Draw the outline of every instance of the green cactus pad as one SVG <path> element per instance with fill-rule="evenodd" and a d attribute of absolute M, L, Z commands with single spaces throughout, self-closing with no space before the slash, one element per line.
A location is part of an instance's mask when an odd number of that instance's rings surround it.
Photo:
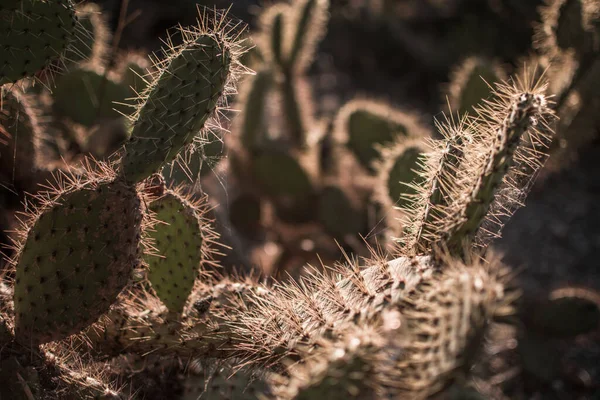
<path fill-rule="evenodd" d="M 289 35 L 291 42 L 289 46 L 289 60 L 287 60 L 290 68 L 300 72 L 305 71 L 312 61 L 317 47 L 325 32 L 328 15 L 329 0 L 304 0 L 298 1 L 294 9 L 293 20 L 290 25 L 295 28 L 293 35 Z"/>
<path fill-rule="evenodd" d="M 312 187 L 309 176 L 295 158 L 286 153 L 277 151 L 266 151 L 257 154 L 253 161 L 252 170 L 253 174 L 256 179 L 264 188 L 267 194 L 273 196 L 289 196 L 295 198 L 308 196 L 312 191 Z"/>
<path fill-rule="evenodd" d="M 261 226 L 262 214 L 262 206 L 260 197 L 250 194 L 241 194 L 232 201 L 229 207 L 229 219 L 235 228 L 246 236 L 251 235 L 259 230 Z"/>
<path fill-rule="evenodd" d="M 600 327 L 600 294 L 592 290 L 580 288 L 571 288 L 567 287 L 554 290 L 545 301 L 533 305 L 530 309 L 526 308 L 527 313 L 523 317 L 529 330 L 545 336 L 563 338 L 568 338 L 593 331 Z"/>
<path fill-rule="evenodd" d="M 20 90 L 14 88 L 4 93 L 0 99 L 0 142 L 7 142 L 6 146 L 0 143 L 0 175 L 4 181 L 11 184 L 25 180 L 29 180 L 35 172 L 37 145 L 41 134 L 37 119 L 26 97 Z"/>
<path fill-rule="evenodd" d="M 318 211 L 318 219 L 323 225 L 327 231 L 334 235 L 340 236 L 349 235 L 357 235 L 362 231 L 366 217 L 357 209 L 352 204 L 349 198 L 340 187 L 331 185 L 325 187 L 319 192 Z"/>
<path fill-rule="evenodd" d="M 203 259 L 203 240 L 198 211 L 193 205 L 176 193 L 169 190 L 160 198 L 152 203 L 149 208 L 156 213 L 155 217 L 158 222 L 153 231 L 147 232 L 156 250 L 156 255 L 147 255 L 145 259 L 149 266 L 148 277 L 156 294 L 171 312 L 180 313 L 183 309 L 187 299 L 192 290 L 200 265 Z"/>
<path fill-rule="evenodd" d="M 363 166 L 373 172 L 372 163 L 379 158 L 378 147 L 407 136 L 416 137 L 424 136 L 423 131 L 415 116 L 392 108 L 384 103 L 362 100 L 355 100 L 346 104 L 340 111 L 336 119 L 335 133 L 337 140 L 345 144 L 355 155 Z"/>
<path fill-rule="evenodd" d="M 400 205 L 404 205 L 408 200 L 407 195 L 415 195 L 417 190 L 407 185 L 412 183 L 419 177 L 418 170 L 418 161 L 424 153 L 423 147 L 412 146 L 406 148 L 402 154 L 395 159 L 388 173 L 387 180 L 387 184 L 388 194 L 393 204 Z"/>
<path fill-rule="evenodd" d="M 494 94 L 493 88 L 495 83 L 505 79 L 506 75 L 500 66 L 493 62 L 488 61 L 476 57 L 472 57 L 467 59 L 453 72 L 449 88 L 448 99 L 452 112 L 467 113 L 474 114 L 474 107 L 478 105 L 483 105 L 482 100 L 491 100 Z"/>
<path fill-rule="evenodd" d="M 69 45 L 75 30 L 76 24 L 75 11 L 71 0 L 3 0 L 0 5 L 0 24 L 2 28 L 0 34 L 0 46 L 3 56 L 0 66 L 0 85 L 14 82 L 23 78 L 33 76 L 41 70 L 60 58 Z"/>
<path fill-rule="evenodd" d="M 148 91 L 145 104 L 141 107 L 132 133 L 132 137 L 125 147 L 126 155 L 123 161 L 125 178 L 130 182 L 140 182 L 167 163 L 173 160 L 182 148 L 192 142 L 195 136 L 199 134 L 208 119 L 215 110 L 229 76 L 229 69 L 231 58 L 230 53 L 224 42 L 209 34 L 201 34 L 186 43 L 169 58 L 168 64 Z"/>
<path fill-rule="evenodd" d="M 95 321 L 99 316 L 107 311 L 127 282 L 132 268 L 136 265 L 141 223 L 140 201 L 134 189 L 120 182 L 106 183 L 92 181 L 77 189 L 67 190 L 54 202 L 46 207 L 29 229 L 26 240 L 16 259 L 16 277 L 14 290 L 16 337 L 24 343 L 42 343 L 60 339 L 77 332 Z"/>
<path fill-rule="evenodd" d="M 53 95 L 54 100 L 53 109 L 57 115 L 66 117 L 79 124 L 90 127 L 104 118 L 117 118 L 129 112 L 131 108 L 114 102 L 125 103 L 132 95 L 127 87 L 105 77 L 100 71 L 84 68 L 80 68 L 58 77 Z"/>
<path fill-rule="evenodd" d="M 244 147 L 248 149 L 252 149 L 256 148 L 266 127 L 264 126 L 265 110 L 267 95 L 273 84 L 273 72 L 269 69 L 262 69 L 250 80 L 244 89 L 245 99 L 241 101 L 243 112 L 239 119 L 241 125 L 239 129 L 240 133 L 240 140 Z"/>

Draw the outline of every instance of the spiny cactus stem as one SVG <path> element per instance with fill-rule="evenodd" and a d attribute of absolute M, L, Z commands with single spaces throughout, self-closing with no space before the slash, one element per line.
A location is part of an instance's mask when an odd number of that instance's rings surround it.
<path fill-rule="evenodd" d="M 492 149 L 486 157 L 487 161 L 484 165 L 483 170 L 476 181 L 462 213 L 462 219 L 455 228 L 451 230 L 447 237 L 446 244 L 450 252 L 454 255 L 462 256 L 465 241 L 470 241 L 476 232 L 488 211 L 496 191 L 513 162 L 513 157 L 522 136 L 532 124 L 532 118 L 541 107 L 545 106 L 546 102 L 544 95 L 529 93 L 520 93 L 512 105 L 510 111 L 497 129 Z"/>
<path fill-rule="evenodd" d="M 447 139 L 446 144 L 437 164 L 437 168 L 431 180 L 431 184 L 427 203 L 421 219 L 419 223 L 419 227 L 415 237 L 413 247 L 417 247 L 420 251 L 429 242 L 426 238 L 435 222 L 440 216 L 440 206 L 447 206 L 450 194 L 447 185 L 456 174 L 457 169 L 464 152 L 463 145 L 464 137 L 457 132 Z"/>
<path fill-rule="evenodd" d="M 306 144 L 306 138 L 305 138 L 308 127 L 304 123 L 302 110 L 300 109 L 301 105 L 298 97 L 297 84 L 291 72 L 284 72 L 284 79 L 282 85 L 284 107 L 287 125 L 291 136 L 299 147 L 304 147 Z"/>

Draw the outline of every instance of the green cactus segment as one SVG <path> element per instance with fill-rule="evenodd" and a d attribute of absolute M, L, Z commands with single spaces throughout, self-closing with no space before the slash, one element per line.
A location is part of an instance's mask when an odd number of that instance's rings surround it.
<path fill-rule="evenodd" d="M 319 190 L 318 211 L 318 219 L 323 225 L 328 232 L 339 237 L 347 235 L 357 235 L 363 230 L 366 218 L 357 208 L 353 206 L 350 200 L 344 191 L 339 187 L 331 185 Z"/>
<path fill-rule="evenodd" d="M 61 339 L 79 331 L 95 321 L 99 316 L 107 311 L 126 284 L 133 268 L 136 264 L 141 222 L 140 201 L 134 189 L 120 182 L 108 183 L 91 182 L 77 190 L 64 193 L 38 217 L 28 233 L 27 239 L 17 257 L 14 297 L 16 320 L 16 336 L 24 343 L 41 343 Z"/>
<path fill-rule="evenodd" d="M 285 11 L 288 7 L 279 7 L 276 12 L 273 12 L 272 19 L 270 22 L 269 42 L 270 48 L 270 52 L 276 65 L 277 65 L 282 69 L 285 63 L 284 46 L 284 41 Z"/>
<path fill-rule="evenodd" d="M 57 80 L 53 95 L 54 100 L 53 109 L 56 114 L 68 118 L 74 122 L 89 127 L 106 118 L 117 118 L 123 114 L 127 115 L 132 108 L 123 105 L 132 95 L 128 88 L 106 77 L 102 73 L 86 68 L 79 68 L 61 76 Z"/>
<path fill-rule="evenodd" d="M 23 78 L 33 76 L 56 60 L 60 59 L 69 45 L 75 30 L 76 24 L 75 11 L 71 0 L 4 0 L 0 5 L 0 22 L 2 29 L 0 36 L 0 49 L 2 49 L 3 60 L 0 66 L 0 85 L 14 82 Z"/>
<path fill-rule="evenodd" d="M 554 290 L 543 302 L 536 303 L 529 307 L 525 307 L 526 314 L 524 313 L 523 317 L 527 330 L 545 336 L 560 338 L 570 338 L 596 330 L 600 325 L 600 293 L 588 289 L 567 287 Z"/>
<path fill-rule="evenodd" d="M 520 144 L 521 137 L 525 134 L 537 118 L 543 118 L 546 105 L 545 97 L 539 94 L 526 92 L 516 95 L 508 105 L 505 118 L 501 121 L 493 122 L 489 126 L 481 125 L 482 134 L 487 134 L 491 140 L 482 140 L 478 155 L 472 156 L 479 159 L 474 174 L 471 170 L 465 171 L 473 183 L 471 187 L 465 188 L 468 192 L 457 206 L 458 214 L 453 216 L 455 220 L 454 225 L 446 235 L 445 245 L 455 254 L 461 254 L 464 249 L 464 244 L 472 241 L 484 220 L 495 197 L 496 191 L 503 181 L 507 172 L 514 162 L 514 156 Z"/>
<path fill-rule="evenodd" d="M 246 235 L 250 235 L 260 229 L 263 214 L 261 201 L 260 197 L 250 194 L 242 194 L 233 200 L 229 208 L 229 218 L 234 228 Z"/>
<path fill-rule="evenodd" d="M 243 103 L 243 114 L 241 117 L 240 139 L 244 147 L 248 149 L 255 149 L 262 138 L 262 134 L 266 128 L 264 124 L 265 110 L 267 96 L 273 84 L 273 72 L 269 69 L 262 69 L 251 79 L 247 87 L 246 98 Z"/>
<path fill-rule="evenodd" d="M 419 177 L 418 169 L 419 163 L 419 159 L 424 155 L 424 151 L 421 147 L 412 146 L 405 149 L 402 154 L 395 159 L 387 177 L 387 182 L 388 194 L 393 204 L 402 206 L 410 202 L 410 196 L 416 195 L 416 189 L 412 186 L 408 186 L 416 182 Z"/>
<path fill-rule="evenodd" d="M 286 123 L 286 128 L 296 144 L 300 146 L 305 146 L 306 142 L 306 137 L 310 126 L 309 117 L 307 111 L 307 102 L 300 97 L 301 83 L 300 79 L 286 79 L 281 85 L 281 89 L 283 100 L 283 106 Z"/>
<path fill-rule="evenodd" d="M 474 107 L 482 103 L 482 100 L 489 99 L 493 96 L 494 92 L 492 88 L 494 83 L 498 82 L 500 78 L 492 66 L 483 62 L 476 62 L 465 67 L 468 68 L 461 73 L 465 75 L 460 77 L 459 89 L 458 102 L 455 106 L 460 114 L 467 113 L 474 114 Z"/>
<path fill-rule="evenodd" d="M 424 180 L 419 194 L 420 202 L 416 202 L 409 227 L 405 229 L 404 236 L 401 240 L 403 244 L 419 253 L 430 252 L 432 243 L 439 240 L 439 222 L 445 215 L 453 199 L 452 189 L 455 185 L 458 170 L 464 156 L 464 144 L 472 135 L 467 125 L 468 117 L 464 116 L 456 123 L 448 121 L 446 125 L 437 123 L 440 133 L 444 136 L 444 140 L 439 142 L 438 147 L 432 152 L 427 154 L 424 171 L 420 173 Z"/>
<path fill-rule="evenodd" d="M 418 137 L 421 133 L 415 118 L 409 114 L 391 109 L 388 105 L 367 101 L 356 100 L 346 104 L 340 111 L 336 120 L 336 134 L 339 140 L 345 144 L 355 155 L 363 166 L 373 172 L 373 162 L 379 158 L 378 147 L 398 140 L 403 137 L 410 136 Z"/>
<path fill-rule="evenodd" d="M 26 97 L 16 87 L 11 90 L 4 92 L 0 100 L 0 175 L 2 179 L 11 183 L 20 182 L 30 179 L 34 173 L 38 141 L 41 134 L 37 119 Z M 2 142 L 8 142 L 5 146 Z"/>
<path fill-rule="evenodd" d="M 316 48 L 324 33 L 328 15 L 329 0 L 302 0 L 295 9 L 295 19 L 291 25 L 296 28 L 292 38 L 288 63 L 290 69 L 297 71 L 304 71 L 308 66 L 312 62 Z"/>
<path fill-rule="evenodd" d="M 125 176 L 128 181 L 138 182 L 146 178 L 165 164 L 173 160 L 184 146 L 190 144 L 203 127 L 207 120 L 215 110 L 229 76 L 230 54 L 223 42 L 210 35 L 204 34 L 189 42 L 171 57 L 167 67 L 163 71 L 147 93 L 146 102 L 141 108 L 132 133 L 132 137 L 125 147 L 126 153 L 123 163 Z"/>
<path fill-rule="evenodd" d="M 290 155 L 286 153 L 274 151 L 266 151 L 256 155 L 253 161 L 252 170 L 253 174 L 257 181 L 261 184 L 268 195 L 273 196 L 289 196 L 293 198 L 302 198 L 308 196 L 313 191 L 309 176 L 298 162 Z"/>
<path fill-rule="evenodd" d="M 156 255 L 148 255 L 144 258 L 148 264 L 148 278 L 156 294 L 171 312 L 181 313 L 188 297 L 192 290 L 202 260 L 203 238 L 197 211 L 191 204 L 174 192 L 168 190 L 164 196 L 152 203 L 149 208 L 156 214 L 155 218 L 158 222 L 155 229 L 147 233 L 156 251 Z"/>

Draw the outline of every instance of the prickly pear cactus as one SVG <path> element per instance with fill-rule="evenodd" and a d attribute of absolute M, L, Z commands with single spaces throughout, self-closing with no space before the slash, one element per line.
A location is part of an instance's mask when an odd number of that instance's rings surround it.
<path fill-rule="evenodd" d="M 3 27 L 0 36 L 0 46 L 3 50 L 4 57 L 0 69 L 0 85 L 14 82 L 23 78 L 33 76 L 56 60 L 60 59 L 72 40 L 77 23 L 73 3 L 69 0 L 6 0 L 0 6 L 0 21 Z"/>
<path fill-rule="evenodd" d="M 193 287 L 203 260 L 208 255 L 207 244 L 204 239 L 202 223 L 207 223 L 200 220 L 202 211 L 200 204 L 194 204 L 175 191 L 167 190 L 163 196 L 151 203 L 149 209 L 155 213 L 154 217 L 157 222 L 155 229 L 147 234 L 152 239 L 152 245 L 155 249 L 155 254 L 146 256 L 146 261 L 149 265 L 148 272 L 148 278 L 156 294 L 172 313 L 181 313 Z"/>
<path fill-rule="evenodd" d="M 209 117 L 213 114 L 224 91 L 230 75 L 231 52 L 226 41 L 221 37 L 203 32 L 186 31 L 184 36 L 185 44 L 172 50 L 169 55 L 163 62 L 158 77 L 152 86 L 148 88 L 143 96 L 145 102 L 139 110 L 130 141 L 125 145 L 124 173 L 128 181 L 133 182 L 141 181 L 168 162 L 174 159 L 182 148 L 192 142 L 195 136 L 199 134 Z"/>
<path fill-rule="evenodd" d="M 43 208 L 32 217 L 32 222 L 23 233 L 26 239 L 19 249 L 14 261 L 16 268 L 14 295 L 16 339 L 23 343 L 43 343 L 63 338 L 78 331 L 92 323 L 102 314 L 106 312 L 127 283 L 138 256 L 141 222 L 142 218 L 140 200 L 133 189 L 119 181 L 113 182 L 107 179 L 95 179 L 58 190 L 58 195 L 49 197 Z"/>

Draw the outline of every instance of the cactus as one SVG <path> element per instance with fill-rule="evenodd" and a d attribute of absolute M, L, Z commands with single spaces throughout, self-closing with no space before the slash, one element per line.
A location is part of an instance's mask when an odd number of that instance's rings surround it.
<path fill-rule="evenodd" d="M 159 225 L 154 231 L 148 233 L 156 254 L 147 256 L 145 261 L 149 264 L 148 273 L 148 278 L 156 294 L 172 313 L 181 313 L 190 294 L 202 263 L 211 256 L 209 244 L 214 236 L 207 227 L 206 221 L 202 220 L 203 208 L 202 201 L 193 202 L 183 196 L 176 191 L 167 190 L 161 197 L 150 204 L 149 209 L 155 213 L 154 217 Z"/>
<path fill-rule="evenodd" d="M 338 142 L 346 146 L 353 152 L 364 167 L 373 172 L 372 163 L 378 158 L 377 145 L 386 145 L 402 137 L 426 137 L 427 134 L 418 121 L 415 115 L 391 108 L 384 103 L 361 100 L 354 100 L 346 104 L 338 113 L 335 123 L 335 135 Z"/>
<path fill-rule="evenodd" d="M 345 248 L 361 249 L 355 237 L 377 226 L 365 226 L 366 205 L 375 191 L 381 193 L 384 213 L 399 203 L 408 215 L 398 246 L 382 254 L 355 261 L 354 254 L 330 268 L 304 268 L 299 279 L 271 284 L 225 272 L 210 275 L 203 270 L 209 258 L 207 245 L 216 238 L 204 221 L 204 198 L 197 200 L 206 159 L 218 158 L 223 141 L 210 130 L 219 126 L 220 107 L 233 91 L 240 45 L 225 32 L 216 32 L 202 21 L 197 27 L 180 29 L 184 43 L 169 49 L 148 76 L 132 64 L 137 74 L 118 73 L 120 81 L 140 93 L 140 104 L 134 116 L 131 140 L 106 164 L 83 161 L 84 170 L 60 174 L 55 190 L 32 198 L 37 207 L 26 218 L 11 262 L 0 281 L 0 363 L 1 395 L 12 397 L 113 398 L 143 396 L 130 374 L 173 368 L 178 382 L 205 384 L 191 396 L 215 397 L 303 399 L 308 398 L 399 398 L 424 399 L 466 379 L 493 321 L 512 313 L 513 294 L 507 291 L 508 272 L 495 256 L 479 252 L 498 231 L 499 215 L 510 214 L 526 189 L 523 182 L 540 167 L 553 120 L 541 85 L 522 82 L 496 85 L 495 93 L 473 96 L 488 99 L 487 106 L 473 107 L 466 116 L 437 123 L 444 140 L 431 142 L 435 151 L 422 157 L 429 135 L 416 116 L 375 102 L 350 102 L 336 117 L 333 168 L 318 168 L 318 155 L 329 134 L 315 118 L 303 89 L 307 82 L 303 77 L 324 31 L 328 1 L 308 0 L 273 8 L 263 18 L 272 18 L 260 47 L 264 61 L 246 93 L 230 166 L 237 179 L 230 219 L 250 229 L 271 224 L 264 240 L 285 242 L 286 229 L 302 239 L 283 249 L 283 258 L 297 260 L 293 250 L 323 245 L 339 236 Z M 205 382 L 188 375 L 198 363 L 213 367 Z M 587 298 L 575 306 L 596 321 L 597 313 Z M 269 118 L 273 90 L 279 94 L 280 117 Z M 116 375 L 117 381 L 130 380 L 127 392 L 107 383 Z M 241 254 L 247 250 L 241 239 L 233 244 Z M 131 363 L 129 372 L 118 371 L 118 363 Z M 301 226 L 293 217 L 303 213 L 308 215 Z M 273 204 L 271 222 L 264 218 Z M 217 26 L 230 26 L 219 19 Z"/>
<path fill-rule="evenodd" d="M 130 111 L 124 103 L 133 95 L 127 87 L 105 76 L 103 70 L 92 67 L 84 67 L 71 70 L 58 78 L 53 94 L 53 110 L 56 115 L 67 117 L 74 122 L 90 127 L 102 119 L 115 118 Z M 79 101 L 72 101 L 75 97 Z"/>
<path fill-rule="evenodd" d="M 494 94 L 493 85 L 498 82 L 506 80 L 506 75 L 504 71 L 497 63 L 488 61 L 477 57 L 469 57 L 462 62 L 452 73 L 451 80 L 448 89 L 448 101 L 450 112 L 457 112 L 461 114 L 468 112 L 475 113 L 474 107 L 484 100 L 489 99 Z"/>
<path fill-rule="evenodd" d="M 107 310 L 127 283 L 137 258 L 141 223 L 140 199 L 131 188 L 118 181 L 110 182 L 114 176 L 107 167 L 103 171 L 105 175 L 57 188 L 56 193 L 49 193 L 40 199 L 44 205 L 32 215 L 22 234 L 24 242 L 17 247 L 17 254 L 13 262 L 16 268 L 14 296 L 15 302 L 15 328 L 18 341 L 40 343 L 56 340 L 77 332 L 94 321 Z"/>
<path fill-rule="evenodd" d="M 434 226 L 424 227 L 423 223 L 429 223 L 419 218 L 419 211 L 413 213 L 415 224 L 408 226 L 406 237 L 401 241 L 411 243 L 414 250 L 421 246 L 410 237 L 426 229 L 429 237 L 421 236 L 419 240 L 426 241 L 434 245 L 439 242 L 456 254 L 460 254 L 466 243 L 472 243 L 478 234 L 486 236 L 486 232 L 478 232 L 481 225 L 485 223 L 486 216 L 493 205 L 499 189 L 502 185 L 509 187 L 516 185 L 510 172 L 514 165 L 531 162 L 532 168 L 537 167 L 535 159 L 529 154 L 523 154 L 522 140 L 530 140 L 534 147 L 542 147 L 546 141 L 544 137 L 547 133 L 544 127 L 553 116 L 542 94 L 544 87 L 529 86 L 527 82 L 519 82 L 514 85 L 498 85 L 497 90 L 499 98 L 495 106 L 477 110 L 477 119 L 465 127 L 473 132 L 466 132 L 465 137 L 473 136 L 474 140 L 465 150 L 453 186 L 447 206 L 428 203 L 432 185 L 438 185 L 441 178 L 452 176 L 453 172 L 448 172 L 443 169 L 454 169 L 453 164 L 445 162 L 446 157 L 431 157 L 437 163 L 429 166 L 431 172 L 426 172 L 429 178 L 420 194 L 424 198 L 419 207 L 424 207 L 427 213 L 436 208 Z M 497 199 L 510 200 L 503 198 L 501 191 Z M 486 229 L 498 229 L 495 225 Z M 496 217 L 487 216 L 491 221 Z M 537 124 L 543 128 L 536 129 Z"/>
<path fill-rule="evenodd" d="M 31 0 L 10 0 L 3 3 L 0 9 L 0 19 L 6 27 L 0 36 L 0 46 L 7 57 L 0 68 L 0 85 L 7 83 L 13 83 L 25 77 L 31 77 L 61 58 L 73 39 L 77 23 L 74 6 L 70 0 L 45 1 Z"/>
<path fill-rule="evenodd" d="M 142 95 L 144 102 L 134 117 L 134 124 L 131 140 L 125 145 L 124 174 L 129 182 L 139 182 L 161 167 L 175 158 L 177 154 L 185 145 L 189 145 L 200 132 L 217 107 L 222 94 L 227 92 L 227 87 L 230 77 L 230 64 L 236 48 L 231 48 L 230 44 L 214 34 L 210 34 L 199 27 L 197 30 L 182 31 L 185 44 L 171 49 L 158 67 L 158 76 Z"/>

